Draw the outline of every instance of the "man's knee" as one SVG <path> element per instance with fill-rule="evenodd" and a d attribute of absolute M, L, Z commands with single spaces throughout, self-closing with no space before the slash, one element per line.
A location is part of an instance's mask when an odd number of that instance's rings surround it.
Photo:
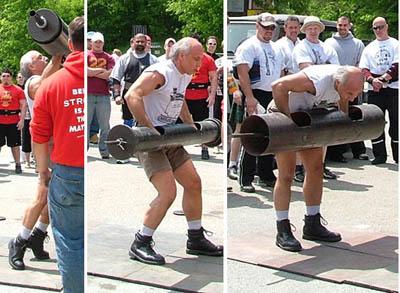
<path fill-rule="evenodd" d="M 183 187 L 187 190 L 191 192 L 197 192 L 195 193 L 201 192 L 202 185 L 201 184 L 201 179 L 197 173 L 190 178 L 189 177 L 187 184 Z"/>
<path fill-rule="evenodd" d="M 290 186 L 292 184 L 294 173 L 294 169 L 293 172 L 279 172 L 278 175 L 278 179 L 280 183 L 285 185 L 286 186 Z"/>

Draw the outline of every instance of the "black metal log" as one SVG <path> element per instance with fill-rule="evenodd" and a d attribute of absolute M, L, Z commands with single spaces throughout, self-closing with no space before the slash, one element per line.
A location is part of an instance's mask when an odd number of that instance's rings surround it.
<path fill-rule="evenodd" d="M 277 152 L 288 151 L 295 151 L 318 147 L 355 142 L 377 138 L 383 133 L 385 121 L 383 112 L 376 105 L 358 105 L 356 106 L 350 106 L 348 115 L 334 108 L 318 108 L 305 112 L 296 112 L 291 114 L 291 118 L 279 112 L 260 115 L 253 115 L 245 119 L 241 127 L 241 133 L 255 133 L 255 136 L 245 136 L 241 137 L 241 143 L 248 153 L 255 156 L 272 154 Z"/>
<path fill-rule="evenodd" d="M 56 13 L 51 10 L 42 8 L 36 11 L 31 10 L 29 14 L 28 27 L 28 31 L 33 40 L 41 46 L 47 53 L 51 55 L 62 54 L 66 55 L 70 53 L 68 46 L 68 27 L 64 22 Z"/>
<path fill-rule="evenodd" d="M 139 151 L 151 151 L 158 150 L 166 146 L 183 145 L 204 144 L 210 147 L 218 146 L 221 142 L 221 122 L 216 119 L 207 119 L 203 121 L 195 123 L 196 128 L 188 124 L 179 124 L 156 127 L 157 131 L 146 127 L 135 127 L 131 128 L 125 125 L 119 125 L 115 126 L 110 130 L 106 144 L 111 155 L 117 159 L 122 160 L 127 159 Z"/>

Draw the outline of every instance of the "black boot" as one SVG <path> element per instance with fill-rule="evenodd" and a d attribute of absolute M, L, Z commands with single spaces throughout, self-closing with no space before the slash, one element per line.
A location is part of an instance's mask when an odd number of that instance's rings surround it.
<path fill-rule="evenodd" d="M 330 231 L 325 227 L 321 224 L 321 218 L 325 221 L 321 216 L 319 212 L 318 214 L 310 216 L 305 215 L 303 231 L 303 239 L 330 242 L 336 242 L 341 241 L 341 235 L 338 233 L 332 232 Z M 324 223 L 325 225 L 328 223 Z"/>
<path fill-rule="evenodd" d="M 36 259 L 41 260 L 45 260 L 50 258 L 48 252 L 44 250 L 43 246 L 44 240 L 48 237 L 48 233 L 44 232 L 37 228 L 34 228 L 31 235 L 29 239 L 29 243 L 28 248 L 31 248 L 34 255 Z"/>
<path fill-rule="evenodd" d="M 204 237 L 204 232 L 208 232 L 202 227 L 197 230 L 188 230 L 188 236 L 186 253 L 196 255 L 220 256 L 223 256 L 223 245 L 216 245 L 211 242 Z"/>
<path fill-rule="evenodd" d="M 9 252 L 9 263 L 13 269 L 18 270 L 23 270 L 25 269 L 25 265 L 23 261 L 24 255 L 28 244 L 28 240 L 25 240 L 18 236 L 14 239 L 10 240 L 8 244 Z"/>
<path fill-rule="evenodd" d="M 290 220 L 286 219 L 285 220 L 277 221 L 277 230 L 278 232 L 276 238 L 276 245 L 282 249 L 285 250 L 294 252 L 301 251 L 302 247 L 300 243 L 294 236 L 291 230 Z"/>
<path fill-rule="evenodd" d="M 129 252 L 129 256 L 133 259 L 135 259 L 147 264 L 161 265 L 165 265 L 165 258 L 159 254 L 156 253 L 153 249 L 154 242 L 151 236 L 143 236 L 138 231 L 135 235 L 135 239 L 131 246 Z"/>

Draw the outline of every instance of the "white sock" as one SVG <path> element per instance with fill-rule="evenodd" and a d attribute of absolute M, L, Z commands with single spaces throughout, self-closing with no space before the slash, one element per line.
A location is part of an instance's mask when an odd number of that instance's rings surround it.
<path fill-rule="evenodd" d="M 28 240 L 31 234 L 32 229 L 31 231 L 31 229 L 27 229 L 27 228 L 23 226 L 19 234 L 20 235 L 22 239 L 27 240 Z"/>
<path fill-rule="evenodd" d="M 284 210 L 282 211 L 276 210 L 276 213 L 277 221 L 281 221 L 287 219 L 288 219 L 289 211 L 290 210 Z"/>
<path fill-rule="evenodd" d="M 46 232 L 47 228 L 49 224 L 44 223 L 39 221 L 36 226 L 36 228 L 37 228 L 43 232 Z"/>
<path fill-rule="evenodd" d="M 313 206 L 306 206 L 306 210 L 307 216 L 312 216 L 317 214 L 320 213 L 320 205 L 317 205 Z"/>
<path fill-rule="evenodd" d="M 235 166 L 236 168 L 237 164 L 237 161 L 232 161 L 232 159 L 229 163 L 229 168 Z"/>
<path fill-rule="evenodd" d="M 201 220 L 193 220 L 195 221 L 190 221 L 186 222 L 188 223 L 188 229 L 191 230 L 198 230 L 202 227 L 201 222 Z"/>
<path fill-rule="evenodd" d="M 144 225 L 143 225 L 139 232 L 142 236 L 148 236 L 152 237 L 155 231 L 155 230 L 148 227 Z"/>

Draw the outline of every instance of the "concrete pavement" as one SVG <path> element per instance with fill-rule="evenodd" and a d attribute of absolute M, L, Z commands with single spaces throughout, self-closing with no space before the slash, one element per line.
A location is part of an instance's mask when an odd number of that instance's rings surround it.
<path fill-rule="evenodd" d="M 129 164 L 117 164 L 114 158 L 107 160 L 101 160 L 97 146 L 91 145 L 88 154 L 86 189 L 87 220 L 88 266 L 89 281 L 88 286 L 89 292 L 108 291 L 102 284 L 110 279 L 117 279 L 117 287 L 132 291 L 135 287 L 131 283 L 143 284 L 158 289 L 199 291 L 206 292 L 223 292 L 223 258 L 189 256 L 185 252 L 187 225 L 184 217 L 174 215 L 172 211 L 181 210 L 182 194 L 182 188 L 178 185 L 178 196 L 154 236 L 155 250 L 165 256 L 167 264 L 163 266 L 155 266 L 147 265 L 129 259 L 128 250 L 134 238 L 134 234 L 142 224 L 144 213 L 155 194 L 155 190 L 136 159 L 132 157 Z M 222 164 L 223 160 L 222 154 L 216 154 L 210 149 L 211 160 L 205 161 L 200 160 L 200 147 L 191 146 L 186 148 L 192 156 L 196 168 L 202 180 L 203 192 L 203 226 L 214 233 L 210 240 L 217 243 L 222 243 L 224 230 L 223 226 L 224 188 L 225 172 Z M 114 125 L 121 122 L 119 108 L 113 104 L 111 123 Z"/>
<path fill-rule="evenodd" d="M 50 290 L 53 291 L 61 291 L 62 287 L 61 278 L 57 269 L 55 247 L 50 226 L 48 230 L 50 238 L 49 242 L 45 244 L 45 248 L 50 254 L 51 259 L 46 261 L 38 261 L 34 259 L 31 251 L 27 251 L 24 259 L 27 270 L 21 271 L 12 270 L 8 262 L 8 244 L 9 240 L 17 236 L 21 228 L 24 212 L 28 205 L 34 198 L 38 179 L 33 169 L 27 169 L 24 164 L 22 165 L 23 173 L 19 175 L 14 173 L 15 165 L 12 158 L 10 149 L 7 147 L 3 147 L 0 154 L 0 216 L 6 217 L 6 220 L 0 222 L 0 292 L 41 292 Z"/>
<path fill-rule="evenodd" d="M 233 186 L 233 191 L 228 194 L 228 224 L 227 228 L 228 238 L 228 292 L 242 292 L 243 288 L 248 292 L 262 291 L 267 292 L 310 292 L 318 290 L 320 292 L 377 292 L 382 291 L 391 292 L 398 291 L 398 167 L 390 157 L 385 165 L 373 166 L 367 161 L 352 160 L 350 152 L 344 155 L 350 159 L 347 164 L 330 162 L 329 167 L 339 176 L 338 180 L 324 180 L 324 192 L 321 213 L 329 223 L 328 228 L 342 233 L 343 239 L 340 249 L 333 249 L 324 244 L 319 244 L 301 239 L 301 233 L 305 208 L 300 184 L 294 183 L 289 217 L 298 230 L 294 233 L 305 249 L 300 254 L 283 252 L 275 246 L 276 221 L 273 203 L 272 189 L 256 187 L 257 192 L 252 194 L 240 192 L 238 183 L 228 179 L 228 186 Z M 368 153 L 372 158 L 370 142 L 366 142 Z"/>

